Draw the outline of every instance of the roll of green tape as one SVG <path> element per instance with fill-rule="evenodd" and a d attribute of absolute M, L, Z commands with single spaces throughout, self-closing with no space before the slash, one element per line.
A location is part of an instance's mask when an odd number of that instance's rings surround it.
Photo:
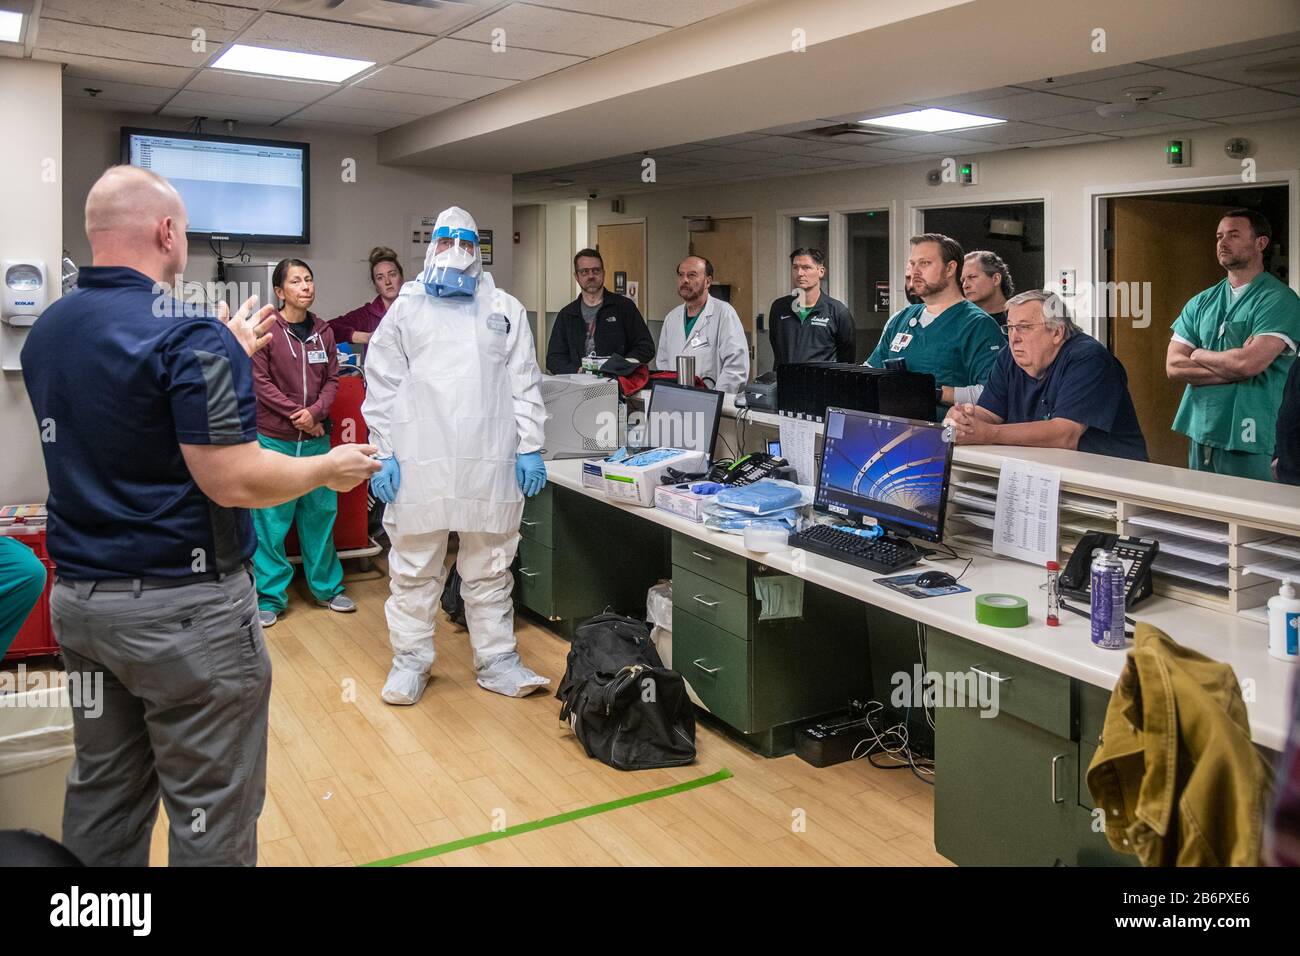
<path fill-rule="evenodd" d="M 976 598 L 976 618 L 977 622 L 993 626 L 1008 628 L 1028 625 L 1028 605 L 1025 599 L 1013 594 L 980 594 Z"/>

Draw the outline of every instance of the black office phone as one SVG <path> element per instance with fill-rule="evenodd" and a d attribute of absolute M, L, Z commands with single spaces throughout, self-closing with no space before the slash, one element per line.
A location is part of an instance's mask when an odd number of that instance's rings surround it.
<path fill-rule="evenodd" d="M 1114 550 L 1126 568 L 1125 582 L 1126 608 L 1131 609 L 1152 593 L 1152 563 L 1159 550 L 1159 542 L 1153 539 L 1096 532 L 1091 532 L 1082 536 L 1059 579 L 1059 585 L 1062 595 L 1090 603 L 1091 567 L 1094 552 L 1098 550 Z"/>
<path fill-rule="evenodd" d="M 715 464 L 708 474 L 706 480 L 734 486 L 740 486 L 750 484 L 767 477 L 784 477 L 790 468 L 787 460 L 764 453 L 753 453 L 745 455 L 733 462 Z"/>

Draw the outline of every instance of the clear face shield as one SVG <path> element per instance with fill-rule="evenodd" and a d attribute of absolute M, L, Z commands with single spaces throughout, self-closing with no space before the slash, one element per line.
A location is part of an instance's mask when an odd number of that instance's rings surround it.
<path fill-rule="evenodd" d="M 432 293 L 439 296 L 464 295 L 473 295 L 481 269 L 478 257 L 478 237 L 474 231 L 462 228 L 440 227 L 435 232 L 431 275 L 426 284 Z"/>

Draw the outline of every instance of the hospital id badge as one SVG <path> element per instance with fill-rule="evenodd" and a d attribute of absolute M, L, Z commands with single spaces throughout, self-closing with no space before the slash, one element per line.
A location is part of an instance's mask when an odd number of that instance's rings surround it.
<path fill-rule="evenodd" d="M 307 352 L 307 356 L 309 364 L 320 364 L 327 363 L 328 359 L 327 352 L 322 349 L 320 350 L 311 350 Z"/>
<path fill-rule="evenodd" d="M 913 337 L 910 333 L 899 332 L 895 336 L 890 345 L 890 351 L 895 352 L 902 351 L 908 347 Z"/>

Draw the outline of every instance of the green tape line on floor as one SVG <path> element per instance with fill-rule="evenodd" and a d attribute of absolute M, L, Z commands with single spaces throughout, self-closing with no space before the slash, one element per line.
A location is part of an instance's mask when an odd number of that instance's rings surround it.
<path fill-rule="evenodd" d="M 432 847 L 395 856 L 361 865 L 367 867 L 384 867 L 397 866 L 514 836 L 653 800 L 689 791 L 730 778 L 734 775 L 724 767 L 716 773 L 691 781 L 603 803 L 503 829 L 460 839 Z"/>

